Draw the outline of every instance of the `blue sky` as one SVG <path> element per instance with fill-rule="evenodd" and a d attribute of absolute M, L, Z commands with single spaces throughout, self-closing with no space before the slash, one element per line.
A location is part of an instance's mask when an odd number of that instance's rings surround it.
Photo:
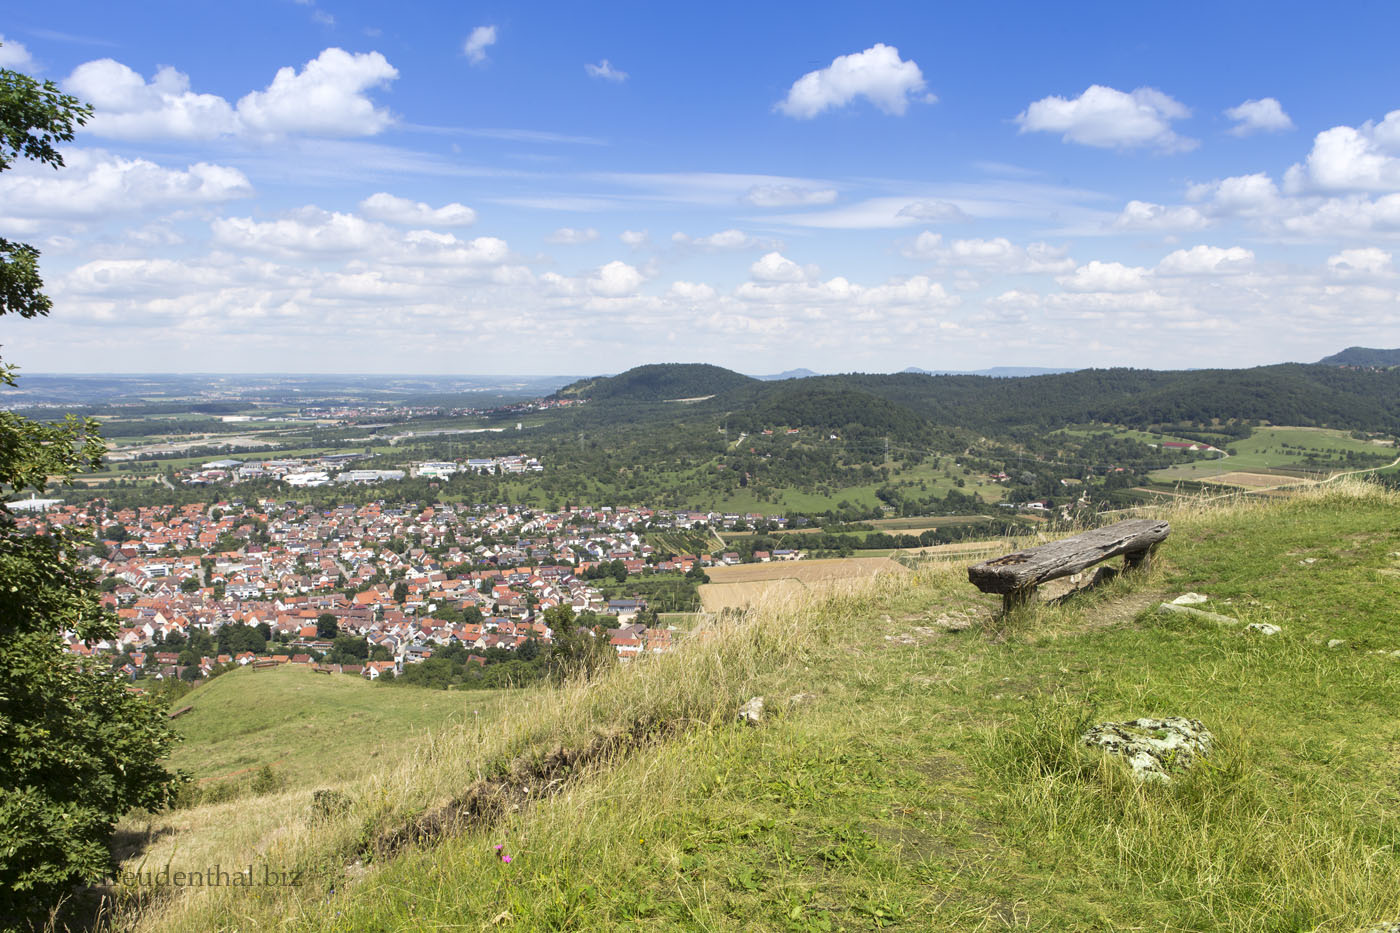
<path fill-rule="evenodd" d="M 707 361 L 751 372 L 978 368 L 994 365 L 1185 367 L 1315 359 L 1348 345 L 1396 346 L 1400 327 L 1395 241 L 1400 229 L 1400 100 L 1392 54 L 1397 15 L 1390 5 L 1170 4 L 835 5 L 785 4 L 366 4 L 275 2 L 9 5 L 0 19 L 0 65 L 52 80 L 96 108 L 59 172 L 23 165 L 0 177 L 0 234 L 37 244 L 56 310 L 47 321 L 0 320 L 5 357 L 33 371 L 598 372 L 659 360 Z"/>

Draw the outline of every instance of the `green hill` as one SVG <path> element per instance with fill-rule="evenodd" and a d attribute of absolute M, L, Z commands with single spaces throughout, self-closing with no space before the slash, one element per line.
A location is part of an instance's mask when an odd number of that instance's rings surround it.
<path fill-rule="evenodd" d="M 300 866 L 300 887 L 178 889 L 139 919 L 119 913 L 117 921 L 152 931 L 237 928 L 300 930 L 489 929 L 879 930 L 1359 930 L 1400 918 L 1400 788 L 1389 779 L 1400 734 L 1392 700 L 1400 686 L 1400 629 L 1392 615 L 1397 495 L 1359 484 L 1331 484 L 1283 501 L 1183 503 L 1152 571 L 1007 620 L 998 617 L 999 600 L 970 588 L 962 563 L 935 564 L 843 593 L 771 602 L 744 620 L 712 620 L 678 650 L 562 690 L 533 688 L 511 694 L 489 721 L 435 728 L 400 765 L 345 780 L 328 768 L 315 783 L 343 793 L 344 808 L 314 810 L 308 785 L 261 799 L 258 806 L 204 807 L 155 817 L 145 863 Z M 1086 724 L 1147 716 L 1198 718 L 1216 739 L 1211 755 L 1167 784 L 1137 784 L 1121 762 L 1083 748 L 1078 737 Z M 1190 590 L 1227 621 L 1155 612 L 1157 604 Z M 736 724 L 737 707 L 755 694 L 767 698 L 761 725 Z M 1254 622 L 1279 626 L 1276 636 L 1246 629 Z M 951 632 L 948 619 L 969 618 L 971 629 Z"/>
<path fill-rule="evenodd" d="M 1382 368 L 1400 366 L 1400 349 L 1379 349 L 1360 347 L 1351 347 L 1318 361 L 1320 365 L 1371 367 Z"/>
<path fill-rule="evenodd" d="M 270 766 L 281 783 L 302 788 L 330 773 L 344 780 L 399 760 L 421 735 L 467 717 L 495 714 L 503 695 L 498 691 L 449 692 L 393 688 L 348 675 L 320 675 L 301 665 L 286 665 L 268 670 L 243 669 L 220 676 L 178 700 L 176 708 L 190 707 L 173 722 L 182 740 L 171 762 L 197 779 L 204 788 L 228 784 L 225 794 L 242 789 L 262 766 Z"/>
<path fill-rule="evenodd" d="M 715 365 L 666 363 L 640 366 L 615 376 L 584 379 L 564 387 L 556 393 L 556 397 L 564 398 L 575 397 L 598 401 L 658 401 L 699 398 L 718 395 L 760 382 L 753 378 Z"/>

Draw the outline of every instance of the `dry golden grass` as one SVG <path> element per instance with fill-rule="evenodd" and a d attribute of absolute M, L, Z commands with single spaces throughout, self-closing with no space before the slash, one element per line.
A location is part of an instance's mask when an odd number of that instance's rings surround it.
<path fill-rule="evenodd" d="M 1311 481 L 1304 478 L 1242 471 L 1232 471 L 1218 475 L 1202 478 L 1200 482 L 1221 485 L 1237 486 L 1242 488 L 1257 489 L 1307 484 Z"/>
<path fill-rule="evenodd" d="M 868 579 L 887 573 L 906 573 L 908 569 L 886 557 L 785 561 L 710 568 L 707 572 L 712 582 L 698 587 L 702 606 L 709 612 L 763 605 L 773 599 L 795 597 L 806 591 L 816 592 L 827 589 L 833 582 Z"/>

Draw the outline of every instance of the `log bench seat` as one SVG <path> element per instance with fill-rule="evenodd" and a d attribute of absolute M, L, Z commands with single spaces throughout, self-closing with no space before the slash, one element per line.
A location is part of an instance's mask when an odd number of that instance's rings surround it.
<path fill-rule="evenodd" d="M 1171 533 L 1168 521 L 1145 519 L 1133 519 L 1085 532 L 1071 537 L 1026 549 L 975 564 L 968 568 L 969 580 L 983 592 L 1003 594 L 1003 610 L 1009 612 L 1035 600 L 1038 584 L 1078 573 L 1090 566 L 1119 555 L 1125 555 L 1124 570 L 1145 569 L 1154 550 Z"/>

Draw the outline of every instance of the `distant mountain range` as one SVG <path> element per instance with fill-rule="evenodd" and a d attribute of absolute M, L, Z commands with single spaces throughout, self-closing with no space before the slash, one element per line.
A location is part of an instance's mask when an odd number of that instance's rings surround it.
<path fill-rule="evenodd" d="M 1323 365 L 1349 366 L 1386 368 L 1400 365 L 1400 349 L 1380 349 L 1361 347 L 1350 347 L 1340 352 L 1324 358 L 1318 362 Z"/>

